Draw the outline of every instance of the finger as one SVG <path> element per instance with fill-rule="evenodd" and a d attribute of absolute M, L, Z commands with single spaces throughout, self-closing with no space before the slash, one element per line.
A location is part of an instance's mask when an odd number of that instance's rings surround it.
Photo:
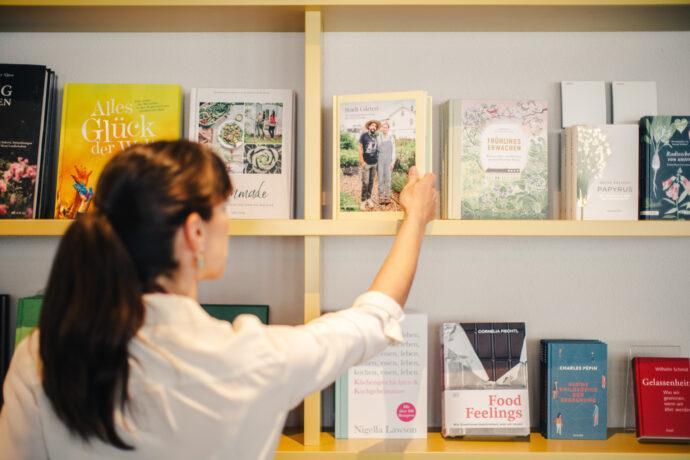
<path fill-rule="evenodd" d="M 433 186 L 433 183 L 434 185 L 436 179 L 436 175 L 433 173 L 428 173 L 424 175 L 424 176 L 421 180 L 423 181 L 425 185 Z"/>
<path fill-rule="evenodd" d="M 408 183 L 414 183 L 418 181 L 419 179 L 419 174 L 417 169 L 416 166 L 411 166 L 408 173 Z"/>

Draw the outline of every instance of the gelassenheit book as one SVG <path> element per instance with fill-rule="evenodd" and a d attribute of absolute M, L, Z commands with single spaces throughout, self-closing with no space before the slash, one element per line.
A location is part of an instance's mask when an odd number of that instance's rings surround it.
<path fill-rule="evenodd" d="M 447 437 L 476 436 L 481 437 L 524 437 L 530 434 L 530 421 L 525 323 L 444 323 L 441 328 L 442 366 L 442 436 Z"/>
<path fill-rule="evenodd" d="M 677 442 L 690 443 L 690 358 L 636 357 L 633 361 L 637 437 L 640 442 Z"/>
<path fill-rule="evenodd" d="M 558 439 L 597 439 L 602 440 L 607 438 L 607 344 L 594 340 L 541 340 L 541 397 L 540 428 L 544 437 Z"/>
<path fill-rule="evenodd" d="M 349 369 L 347 373 L 336 381 L 335 390 L 335 438 L 427 438 L 427 318 L 425 314 L 407 312 L 401 325 L 404 342 L 390 346 L 367 362 Z"/>
<path fill-rule="evenodd" d="M 639 203 L 640 219 L 686 220 L 690 219 L 690 115 L 683 116 L 645 116 L 640 121 L 640 194 Z"/>
<path fill-rule="evenodd" d="M 157 84 L 99 84 L 67 83 L 64 88 L 62 118 L 54 216 L 58 219 L 73 218 L 78 214 L 89 210 L 99 177 L 105 164 L 117 153 L 136 143 L 145 143 L 160 140 L 175 140 L 181 137 L 181 119 L 182 89 L 179 85 Z"/>
<path fill-rule="evenodd" d="M 444 137 L 442 159 L 443 178 L 442 217 L 450 219 L 545 219 L 548 215 L 548 197 L 547 102 L 539 100 L 450 100 L 442 108 L 444 124 L 441 128 Z"/>
<path fill-rule="evenodd" d="M 193 88 L 191 92 L 189 126 L 189 140 L 209 145 L 224 161 L 235 190 L 227 205 L 227 212 L 232 218 L 249 219 L 288 219 L 294 216 L 294 170 L 295 94 L 293 90 L 209 88 Z"/>

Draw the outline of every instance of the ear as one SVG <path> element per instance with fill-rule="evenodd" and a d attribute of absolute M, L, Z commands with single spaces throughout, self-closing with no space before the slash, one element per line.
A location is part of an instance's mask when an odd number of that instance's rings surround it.
<path fill-rule="evenodd" d="M 203 250 L 206 236 L 206 230 L 203 224 L 203 220 L 198 213 L 195 212 L 188 215 L 182 227 L 182 232 L 184 241 L 188 248 L 193 252 L 197 252 Z"/>

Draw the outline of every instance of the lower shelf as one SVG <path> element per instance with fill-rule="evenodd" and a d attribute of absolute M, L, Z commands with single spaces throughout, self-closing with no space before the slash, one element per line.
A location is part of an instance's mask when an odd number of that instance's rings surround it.
<path fill-rule="evenodd" d="M 661 458 L 690 459 L 690 444 L 639 444 L 632 433 L 615 433 L 605 441 L 569 441 L 547 440 L 539 434 L 533 433 L 529 442 L 509 442 L 446 440 L 437 432 L 430 432 L 427 439 L 407 440 L 336 440 L 332 433 L 322 433 L 320 446 L 303 446 L 303 434 L 287 435 L 281 437 L 276 456 L 276 460 L 314 459 L 329 458 L 341 460 L 348 459 L 363 459 L 368 458 L 377 460 L 443 458 L 480 459 L 484 460 L 513 458 L 566 460 L 583 458 L 594 459 L 657 459 Z"/>

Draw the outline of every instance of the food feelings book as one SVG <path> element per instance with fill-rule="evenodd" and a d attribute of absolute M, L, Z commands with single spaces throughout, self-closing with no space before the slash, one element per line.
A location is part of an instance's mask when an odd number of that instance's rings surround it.
<path fill-rule="evenodd" d="M 638 125 L 579 125 L 568 128 L 564 131 L 564 146 L 561 164 L 561 202 L 563 218 L 573 220 L 637 220 L 639 198 L 638 177 L 639 160 Z"/>
<path fill-rule="evenodd" d="M 558 439 L 598 439 L 602 440 L 607 438 L 607 344 L 594 340 L 541 340 L 541 407 L 540 426 L 543 437 Z"/>
<path fill-rule="evenodd" d="M 690 219 L 690 115 L 683 116 L 644 116 L 640 122 L 640 219 L 686 220 Z"/>
<path fill-rule="evenodd" d="M 335 434 L 337 438 L 427 438 L 427 315 L 407 312 L 401 325 L 404 342 L 390 346 L 366 363 L 353 367 L 336 382 Z"/>
<path fill-rule="evenodd" d="M 60 219 L 72 219 L 79 213 L 86 212 L 90 207 L 99 177 L 105 164 L 117 153 L 136 143 L 145 143 L 161 140 L 175 140 L 181 137 L 181 114 L 182 92 L 181 87 L 176 85 L 134 84 L 95 84 L 67 83 L 64 88 L 61 132 L 54 217 Z"/>
<path fill-rule="evenodd" d="M 431 170 L 431 98 L 423 91 L 406 92 L 335 96 L 333 103 L 334 160 L 333 171 L 333 203 L 334 217 L 340 219 L 397 219 L 402 217 L 402 209 L 399 202 L 399 194 L 406 184 L 410 167 L 416 166 L 421 176 Z"/>
<path fill-rule="evenodd" d="M 444 323 L 441 328 L 442 366 L 442 433 L 444 437 L 472 436 L 489 437 L 523 437 L 529 435 L 530 425 L 525 323 Z"/>
<path fill-rule="evenodd" d="M 635 383 L 636 429 L 638 440 L 642 442 L 690 442 L 690 358 L 662 358 L 640 357 L 633 359 L 633 368 Z"/>
<path fill-rule="evenodd" d="M 442 107 L 444 124 L 441 128 L 447 140 L 441 143 L 446 148 L 442 155 L 444 187 L 442 202 L 442 216 L 449 219 L 546 219 L 548 214 L 547 113 L 547 102 L 539 100 L 451 100 Z"/>
<path fill-rule="evenodd" d="M 234 195 L 228 200 L 227 210 L 230 217 L 244 219 L 292 219 L 294 204 L 294 92 L 290 90 L 260 90 L 238 89 L 196 88 L 191 91 L 189 127 L 190 139 L 210 146 L 224 161 L 234 186 Z"/>
<path fill-rule="evenodd" d="M 53 153 L 52 131 L 54 127 L 55 103 L 55 74 L 48 67 L 37 65 L 0 64 L 0 219 L 7 218 L 29 219 L 42 216 L 45 201 L 41 199 L 44 186 L 51 180 Z"/>

